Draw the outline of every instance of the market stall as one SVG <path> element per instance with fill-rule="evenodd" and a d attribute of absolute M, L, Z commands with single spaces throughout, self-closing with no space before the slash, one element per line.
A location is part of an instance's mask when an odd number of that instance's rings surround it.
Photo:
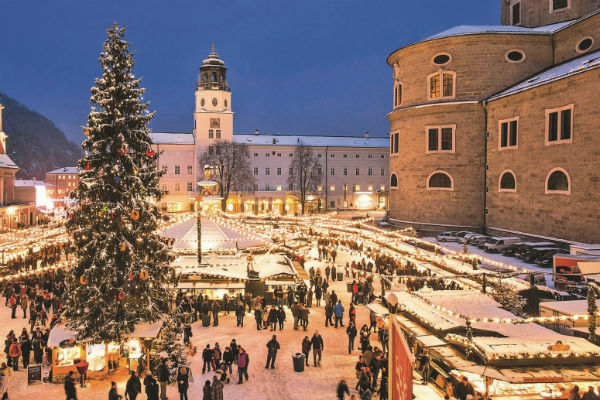
<path fill-rule="evenodd" d="M 51 378 L 52 382 L 62 382 L 70 371 L 77 373 L 76 363 L 86 359 L 85 345 L 75 341 L 75 332 L 70 330 L 63 324 L 58 324 L 50 332 L 47 345 L 51 350 Z"/>
<path fill-rule="evenodd" d="M 152 323 L 143 323 L 136 325 L 133 332 L 123 335 L 124 340 L 123 345 L 124 352 L 123 353 L 127 359 L 127 366 L 129 370 L 139 372 L 149 367 L 150 357 L 151 343 L 158 335 L 163 324 L 163 320 L 159 320 Z"/>

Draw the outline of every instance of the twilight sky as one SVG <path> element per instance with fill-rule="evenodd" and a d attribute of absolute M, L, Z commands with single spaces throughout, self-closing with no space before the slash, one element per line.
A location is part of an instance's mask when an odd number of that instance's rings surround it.
<path fill-rule="evenodd" d="M 235 114 L 234 133 L 249 133 L 257 129 L 265 133 L 343 135 L 359 135 L 366 131 L 377 136 L 387 135 L 389 126 L 386 116 L 392 105 L 392 69 L 385 64 L 389 53 L 400 47 L 456 25 L 500 24 L 500 0 L 419 0 L 412 2 L 401 0 L 301 0 L 230 0 L 226 1 L 138 0 L 107 0 L 101 1 L 63 0 L 49 1 L 33 0 L 29 1 L 4 1 L 0 6 L 0 91 L 50 118 L 75 142 L 79 143 L 83 136 L 79 127 L 86 122 L 89 109 L 89 89 L 101 71 L 97 61 L 107 26 L 114 22 L 127 25 L 127 38 L 137 52 L 134 73 L 143 77 L 142 86 L 147 88 L 145 97 L 157 113 L 151 124 L 153 131 L 191 131 L 195 84 L 199 65 L 210 51 L 210 43 L 216 43 L 217 51 L 229 68 L 228 79 L 232 92 L 232 107 Z"/>

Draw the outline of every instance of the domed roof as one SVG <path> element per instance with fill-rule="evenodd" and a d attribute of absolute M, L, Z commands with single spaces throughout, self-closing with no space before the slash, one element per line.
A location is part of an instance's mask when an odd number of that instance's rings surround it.
<path fill-rule="evenodd" d="M 210 53 L 209 54 L 208 58 L 202 61 L 202 66 L 225 66 L 225 65 L 224 61 L 219 58 L 218 53 L 217 53 L 215 48 L 215 44 L 212 44 L 212 48 Z"/>

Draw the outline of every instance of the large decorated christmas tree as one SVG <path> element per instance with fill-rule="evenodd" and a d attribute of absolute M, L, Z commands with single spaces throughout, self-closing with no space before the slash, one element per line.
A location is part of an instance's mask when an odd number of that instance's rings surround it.
<path fill-rule="evenodd" d="M 131 332 L 137 323 L 158 321 L 168 312 L 170 295 L 167 285 L 170 274 L 168 263 L 168 246 L 166 240 L 156 234 L 158 220 L 161 216 L 157 203 L 161 196 L 158 184 L 161 173 L 157 170 L 157 154 L 152 150 L 148 124 L 153 116 L 148 110 L 149 103 L 143 101 L 144 90 L 132 72 L 134 61 L 128 42 L 124 40 L 125 29 L 115 24 L 107 30 L 108 38 L 104 44 L 99 60 L 103 73 L 91 89 L 91 110 L 85 130 L 86 137 L 82 144 L 85 155 L 78 163 L 79 183 L 72 195 L 79 205 L 69 215 L 69 224 L 77 249 L 78 263 L 69 273 L 65 298 L 65 317 L 69 328 L 75 330 L 79 339 L 90 339 L 94 341 L 118 340 L 125 334 Z"/>

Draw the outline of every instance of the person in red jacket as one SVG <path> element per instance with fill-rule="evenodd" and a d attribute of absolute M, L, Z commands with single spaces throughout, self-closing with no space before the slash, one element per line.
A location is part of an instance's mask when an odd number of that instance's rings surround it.
<path fill-rule="evenodd" d="M 247 382 L 248 378 L 249 380 L 247 369 L 248 371 L 249 360 L 249 356 L 246 352 L 244 348 L 240 347 L 240 348 L 237 360 L 239 379 L 238 384 L 242 384 L 243 382 L 243 377 L 245 377 Z"/>

